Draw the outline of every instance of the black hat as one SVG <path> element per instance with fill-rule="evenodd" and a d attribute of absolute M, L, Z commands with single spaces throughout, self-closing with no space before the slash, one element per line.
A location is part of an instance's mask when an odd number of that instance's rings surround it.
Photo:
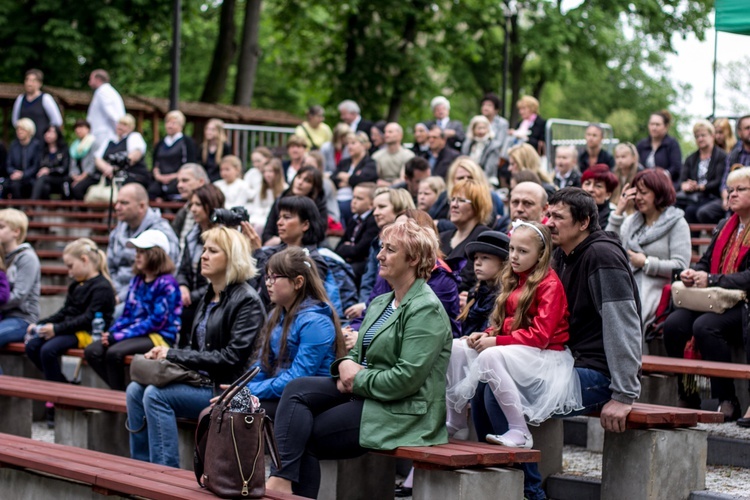
<path fill-rule="evenodd" d="M 509 252 L 508 248 L 510 239 L 505 233 L 489 230 L 480 234 L 475 241 L 471 242 L 466 245 L 466 253 L 469 259 L 473 261 L 475 253 L 480 252 L 497 256 L 504 260 L 508 258 Z"/>

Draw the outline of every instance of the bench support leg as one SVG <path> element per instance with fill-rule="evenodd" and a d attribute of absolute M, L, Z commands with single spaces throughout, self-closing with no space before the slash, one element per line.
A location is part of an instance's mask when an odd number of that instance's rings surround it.
<path fill-rule="evenodd" d="M 28 399 L 9 397 L 0 397 L 0 432 L 23 437 L 31 438 L 32 430 L 33 401 Z"/>
<path fill-rule="evenodd" d="M 95 410 L 87 410 L 83 411 L 74 409 L 57 408 L 55 415 L 55 443 L 63 444 L 126 457 L 130 457 L 129 446 L 129 436 L 125 426 L 126 415 L 122 414 Z"/>
<path fill-rule="evenodd" d="M 346 460 L 325 460 L 320 462 L 321 472 L 321 484 L 317 500 L 355 499 L 362 500 L 381 500 L 385 498 L 393 498 L 395 483 L 395 458 L 372 453 L 368 453 L 360 457 Z"/>
<path fill-rule="evenodd" d="M 597 417 L 587 417 L 587 437 L 586 446 L 587 450 L 594 452 L 601 453 L 603 452 L 604 440 L 605 433 L 604 429 L 601 425 L 601 420 Z"/>
<path fill-rule="evenodd" d="M 523 472 L 515 469 L 495 468 L 447 470 L 430 470 L 416 468 L 414 477 L 413 500 L 475 500 L 479 499 L 508 500 L 517 500 L 523 498 Z"/>
<path fill-rule="evenodd" d="M 543 483 L 551 475 L 561 472 L 563 467 L 562 458 L 563 454 L 564 426 L 563 420 L 558 418 L 551 418 L 544 422 L 539 426 L 529 426 L 534 442 L 534 449 L 540 450 L 542 459 L 539 465 L 539 469 Z"/>
<path fill-rule="evenodd" d="M 610 500 L 630 499 L 659 500 L 669 500 L 679 498 L 688 498 L 691 491 L 701 490 L 705 489 L 707 450 L 707 432 L 691 429 L 680 429 L 670 430 L 653 429 L 649 430 L 630 430 L 623 433 L 606 433 L 603 453 L 601 497 Z"/>
<path fill-rule="evenodd" d="M 57 500 L 90 500 L 103 499 L 103 496 L 92 491 L 91 486 L 62 480 L 47 476 L 9 468 L 2 468 L 0 472 L 0 498 L 34 499 L 39 498 L 53 498 Z"/>

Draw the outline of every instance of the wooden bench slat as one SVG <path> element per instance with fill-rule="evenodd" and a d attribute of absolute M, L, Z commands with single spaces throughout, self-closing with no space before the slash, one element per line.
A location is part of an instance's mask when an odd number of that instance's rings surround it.
<path fill-rule="evenodd" d="M 741 379 L 750 379 L 750 365 L 737 363 L 729 363 L 701 360 L 692 360 L 651 355 L 642 355 L 642 368 L 643 372 L 659 373 L 682 374 L 690 374 L 714 377 L 719 377 Z"/>
<path fill-rule="evenodd" d="M 27 216 L 31 219 L 37 218 L 56 217 L 79 220 L 106 220 L 108 217 L 108 211 L 91 211 L 83 212 L 61 211 L 32 211 L 26 211 Z M 176 214 L 170 213 L 162 213 L 162 217 L 170 221 L 174 220 Z M 113 221 L 117 219 L 113 211 Z"/>
<path fill-rule="evenodd" d="M 693 414 L 697 416 L 698 423 L 723 423 L 724 417 L 722 413 L 717 411 L 709 411 L 685 408 L 673 407 L 669 407 L 673 412 L 678 413 Z M 639 402 L 634 405 L 636 409 L 643 410 L 647 410 L 651 408 L 662 408 L 662 406 L 645 403 L 641 403 Z"/>
<path fill-rule="evenodd" d="M 37 221 L 31 220 L 28 225 L 29 229 L 48 229 L 52 228 L 73 229 L 88 229 L 99 232 L 106 231 L 109 229 L 106 223 L 82 222 L 57 222 Z M 113 226 L 116 225 L 116 220 L 114 219 Z"/>
<path fill-rule="evenodd" d="M 10 207 L 14 208 L 30 206 L 32 207 L 37 206 L 48 208 L 57 208 L 67 210 L 75 208 L 92 210 L 106 210 L 109 206 L 109 202 L 99 202 L 93 203 L 74 200 L 64 200 L 60 201 L 54 200 L 7 199 L 0 200 L 0 207 Z M 157 208 L 169 210 L 178 210 L 184 206 L 184 202 L 176 201 L 150 201 L 149 206 L 153 208 Z"/>
<path fill-rule="evenodd" d="M 65 242 L 74 241 L 80 238 L 79 236 L 63 235 L 37 234 L 27 234 L 26 241 L 34 243 L 37 242 Z M 99 245 L 108 245 L 108 236 L 93 235 L 87 237 Z"/>

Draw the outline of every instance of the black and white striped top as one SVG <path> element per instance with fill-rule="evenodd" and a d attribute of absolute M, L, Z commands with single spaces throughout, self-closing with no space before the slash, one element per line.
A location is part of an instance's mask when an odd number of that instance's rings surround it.
<path fill-rule="evenodd" d="M 395 298 L 386 308 L 375 322 L 368 329 L 363 338 L 362 347 L 363 353 L 362 366 L 367 367 L 366 352 L 374 336 L 388 319 L 394 313 L 396 309 L 394 306 Z"/>

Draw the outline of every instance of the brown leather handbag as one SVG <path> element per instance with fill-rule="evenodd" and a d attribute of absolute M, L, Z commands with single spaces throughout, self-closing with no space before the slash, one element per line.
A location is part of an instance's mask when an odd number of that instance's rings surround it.
<path fill-rule="evenodd" d="M 240 412 L 230 411 L 230 404 L 233 398 L 258 372 L 260 368 L 255 368 L 233 383 L 220 397 L 215 406 L 204 409 L 201 413 L 196 433 L 196 445 L 194 457 L 194 470 L 198 484 L 222 498 L 262 498 L 265 494 L 265 447 L 268 446 L 272 460 L 278 468 L 279 462 L 271 422 L 262 408 L 253 412 Z"/>

